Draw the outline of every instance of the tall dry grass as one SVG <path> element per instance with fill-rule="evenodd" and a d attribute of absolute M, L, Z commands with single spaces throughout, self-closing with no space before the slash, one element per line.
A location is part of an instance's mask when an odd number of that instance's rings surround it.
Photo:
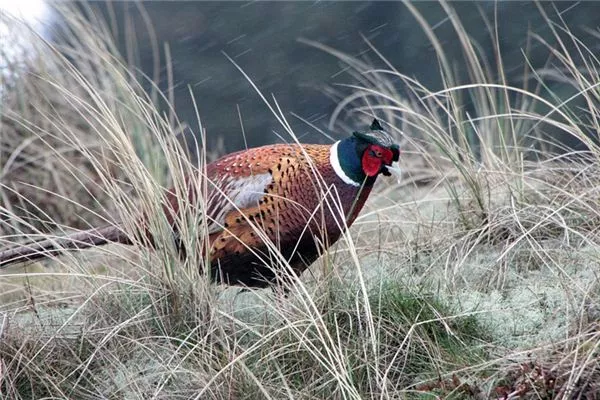
<path fill-rule="evenodd" d="M 184 128 L 173 111 L 164 115 L 156 108 L 158 92 L 144 93 L 139 77 L 118 55 L 107 24 L 88 11 L 60 7 L 66 19 L 65 42 L 58 48 L 23 27 L 37 48 L 25 65 L 16 67 L 17 81 L 2 98 L 2 245 L 30 238 L 46 238 L 91 226 L 116 224 L 131 233 L 140 230 L 141 219 L 160 245 L 152 251 L 141 243 L 131 247 L 111 246 L 57 257 L 44 264 L 14 268 L 0 276 L 0 394 L 7 398 L 373 398 L 594 398 L 598 392 L 599 304 L 597 228 L 597 146 L 589 132 L 597 132 L 597 59 L 564 25 L 545 16 L 557 42 L 547 45 L 558 67 L 526 71 L 522 87 L 508 85 L 499 51 L 495 63 L 485 60 L 448 4 L 443 4 L 462 42 L 469 82 L 458 82 L 435 32 L 413 5 L 406 4 L 435 47 L 446 88 L 434 93 L 398 70 L 373 48 L 383 64 L 381 68 L 320 46 L 349 66 L 355 83 L 338 93 L 341 102 L 330 123 L 344 132 L 355 129 L 337 118 L 348 113 L 359 121 L 382 116 L 402 144 L 406 178 L 402 185 L 382 184 L 349 234 L 293 284 L 287 299 L 267 291 L 241 292 L 211 285 L 203 272 L 204 204 L 182 204 L 181 232 L 187 249 L 196 249 L 184 261 L 177 258 L 171 231 L 161 210 L 167 186 L 184 193 L 184 175 L 201 174 L 208 151 L 202 144 L 202 129 L 199 117 L 192 127 L 200 139 L 190 147 L 200 161 L 196 166 L 178 135 Z M 266 98 L 249 78 L 249 90 L 255 90 L 292 141 L 296 139 L 276 101 Z M 549 134 L 557 131 L 587 143 L 587 152 L 562 151 Z M 551 93 L 554 78 L 572 86 L 575 96 L 565 99 Z M 287 268 L 274 243 L 272 249 L 277 268 Z M 487 28 L 497 44 L 494 24 Z M 213 184 L 200 178 L 201 187 Z"/>
<path fill-rule="evenodd" d="M 592 49 L 573 34 L 557 12 L 551 17 L 542 3 L 538 8 L 552 33 L 552 40 L 533 35 L 531 39 L 546 47 L 550 58 L 543 68 L 533 68 L 524 49 L 524 73 L 519 87 L 511 83 L 504 70 L 495 23 L 488 21 L 486 27 L 496 51 L 492 61 L 473 42 L 449 3 L 441 3 L 463 47 L 462 67 L 469 72 L 468 82 L 459 79 L 436 31 L 410 2 L 406 6 L 426 34 L 436 52 L 445 89 L 432 91 L 397 69 L 371 45 L 373 60 L 367 63 L 317 43 L 307 42 L 337 57 L 358 84 L 342 86 L 328 93 L 340 99 L 339 107 L 330 120 L 332 128 L 340 119 L 347 123 L 362 114 L 386 115 L 389 126 L 404 141 L 403 164 L 413 193 L 400 201 L 388 195 L 383 208 L 374 210 L 361 227 L 368 238 L 378 233 L 383 247 L 389 253 L 395 253 L 403 279 L 418 287 L 432 288 L 470 315 L 475 315 L 495 331 L 495 343 L 509 346 L 514 352 L 482 364 L 480 373 L 497 367 L 496 388 L 498 398 L 583 398 L 598 394 L 598 322 L 597 205 L 598 60 Z M 442 378 L 428 389 L 449 386 Z M 542 359 L 523 361 L 523 354 L 534 354 Z M 580 152 L 565 145 L 565 141 L 580 144 Z M 401 210 L 395 215 L 387 211 L 399 206 Z"/>

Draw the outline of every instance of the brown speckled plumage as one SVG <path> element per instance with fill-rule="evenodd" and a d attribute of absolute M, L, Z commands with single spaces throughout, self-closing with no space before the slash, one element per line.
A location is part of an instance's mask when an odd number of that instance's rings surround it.
<path fill-rule="evenodd" d="M 214 182 L 230 178 L 231 174 L 239 178 L 268 173 L 273 179 L 267 186 L 262 197 L 254 205 L 237 211 L 230 202 L 222 227 L 210 235 L 212 268 L 215 279 L 252 286 L 264 286 L 274 278 L 272 269 L 257 258 L 253 252 L 262 256 L 264 260 L 269 260 L 268 250 L 263 240 L 252 225 L 263 231 L 271 242 L 277 246 L 298 275 L 317 258 L 321 250 L 316 247 L 315 238 L 320 243 L 335 243 L 341 234 L 340 226 L 352 224 L 370 193 L 372 186 L 368 185 L 363 188 L 346 185 L 337 176 L 329 163 L 329 145 L 304 145 L 303 150 L 298 146 L 278 145 L 254 149 L 227 157 L 207 167 L 207 176 Z M 335 210 L 337 205 L 336 195 L 340 200 L 347 222 Z M 247 168 L 234 168 L 241 163 Z M 256 162 L 260 165 L 252 167 Z"/>
<path fill-rule="evenodd" d="M 205 166 L 206 184 L 189 184 L 188 199 L 193 205 L 199 197 L 198 188 L 206 187 L 205 206 L 212 279 L 218 282 L 256 287 L 263 287 L 287 276 L 277 266 L 269 249 L 277 248 L 296 274 L 301 274 L 330 245 L 338 240 L 344 228 L 352 224 L 367 200 L 376 177 L 380 172 L 389 175 L 385 167 L 390 167 L 392 157 L 396 162 L 400 151 L 395 147 L 375 176 L 367 176 L 359 183 L 348 184 L 341 178 L 330 160 L 332 145 L 315 145 L 280 144 L 255 148 L 227 155 Z M 126 235 L 116 233 L 119 228 L 112 227 L 94 231 L 96 240 L 87 239 L 84 232 L 78 234 L 77 245 L 67 239 L 50 247 L 38 245 L 31 251 L 8 250 L 0 253 L 0 265 L 46 256 L 66 248 L 82 248 L 114 241 L 126 243 L 132 242 Z M 170 191 L 165 211 L 177 237 L 180 200 Z M 357 139 L 351 139 L 359 144 L 362 152 L 370 146 Z M 183 244 L 179 244 L 184 255 Z"/>

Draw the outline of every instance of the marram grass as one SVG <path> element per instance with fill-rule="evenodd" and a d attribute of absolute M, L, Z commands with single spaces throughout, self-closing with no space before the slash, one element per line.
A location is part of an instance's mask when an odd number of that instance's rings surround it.
<path fill-rule="evenodd" d="M 142 246 L 112 246 L 61 255 L 45 262 L 3 269 L 0 279 L 0 393 L 2 398 L 249 399 L 299 398 L 380 399 L 593 398 L 599 394 L 600 311 L 597 143 L 588 133 L 598 131 L 598 63 L 593 53 L 564 26 L 546 17 L 557 43 L 547 45 L 573 95 L 569 100 L 552 93 L 551 72 L 531 70 L 521 88 L 508 85 L 502 65 L 484 61 L 448 3 L 444 4 L 462 44 L 471 81 L 458 81 L 435 33 L 413 6 L 406 4 L 429 37 L 437 55 L 445 89 L 433 92 L 392 66 L 373 48 L 385 66 L 381 68 L 323 47 L 348 65 L 354 84 L 332 94 L 340 97 L 340 107 L 332 116 L 331 127 L 347 128 L 338 116 L 384 117 L 403 145 L 402 164 L 408 176 L 401 185 L 381 184 L 348 235 L 293 283 L 288 296 L 261 290 L 245 292 L 212 285 L 198 267 L 206 264 L 198 251 L 185 260 L 178 259 L 160 210 L 165 187 L 183 188 L 183 176 L 195 170 L 178 135 L 186 126 L 155 108 L 157 92 L 145 95 L 139 77 L 124 65 L 110 37 L 108 24 L 90 14 L 93 24 L 72 9 L 63 9 L 71 40 L 58 50 L 26 29 L 36 50 L 25 65 L 14 66 L 17 79 L 1 100 L 2 245 L 30 238 L 49 238 L 76 229 L 121 222 L 131 232 L 139 225 L 139 213 L 148 216 L 149 228 L 164 245 L 153 252 Z M 190 209 L 183 235 L 192 248 L 201 249 L 205 221 Z M 588 145 L 586 153 L 565 152 L 545 134 L 558 131 Z M 276 101 L 269 101 L 250 80 L 249 91 L 256 90 L 292 141 L 296 139 Z M 192 147 L 201 163 L 213 156 L 201 145 L 204 133 L 198 120 L 191 127 L 201 135 Z"/>

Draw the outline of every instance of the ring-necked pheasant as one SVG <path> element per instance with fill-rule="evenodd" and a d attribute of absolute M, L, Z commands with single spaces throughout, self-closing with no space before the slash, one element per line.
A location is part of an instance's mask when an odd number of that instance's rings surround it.
<path fill-rule="evenodd" d="M 279 279 L 285 278 L 285 272 L 271 266 L 269 248 L 277 247 L 296 275 L 302 273 L 330 245 L 337 241 L 345 228 L 352 224 L 363 207 L 379 174 L 399 176 L 398 162 L 400 154 L 399 147 L 375 119 L 367 132 L 358 132 L 332 145 L 304 144 L 282 144 L 265 146 L 229 154 L 207 165 L 205 170 L 207 181 L 203 210 L 206 214 L 211 275 L 215 282 L 253 287 L 265 287 Z M 48 240 L 22 245 L 0 252 L 0 266 L 45 257 L 71 249 L 79 249 L 115 242 L 131 244 L 135 241 L 117 225 L 80 232 L 54 240 Z M 178 212 L 181 201 L 170 191 L 167 195 L 169 204 L 163 208 L 177 238 Z M 199 185 L 189 185 L 187 201 L 194 202 L 199 198 Z M 185 254 L 182 244 L 178 243 L 181 253 Z M 150 236 L 147 243 L 155 243 Z"/>

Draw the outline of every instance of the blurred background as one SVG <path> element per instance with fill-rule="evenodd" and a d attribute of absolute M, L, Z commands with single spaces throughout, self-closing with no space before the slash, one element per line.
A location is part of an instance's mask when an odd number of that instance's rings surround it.
<path fill-rule="evenodd" d="M 269 100 L 274 96 L 297 134 L 305 142 L 327 141 L 303 120 L 326 130 L 333 110 L 340 100 L 341 85 L 355 83 L 354 75 L 335 57 L 304 42 L 314 41 L 371 63 L 376 67 L 386 66 L 373 50 L 377 49 L 399 72 L 415 78 L 431 91 L 443 88 L 435 52 L 426 34 L 406 4 L 396 2 L 225 2 L 174 1 L 130 2 L 104 2 L 80 3 L 86 12 L 103 16 L 108 22 L 123 55 L 129 64 L 156 82 L 161 90 L 172 93 L 178 116 L 189 125 L 194 132 L 198 132 L 197 117 L 189 90 L 193 91 L 203 126 L 207 130 L 209 142 L 214 145 L 220 137 L 223 152 L 244 148 L 243 125 L 248 146 L 253 146 L 278 141 L 277 132 L 282 130 L 270 111 L 229 57 L 243 70 Z M 490 2 L 453 2 L 450 15 L 443 5 L 435 2 L 420 2 L 412 4 L 424 17 L 439 37 L 461 83 L 469 83 L 468 69 L 460 66 L 465 65 L 463 49 L 451 19 L 457 17 L 493 69 L 500 63 L 489 32 L 496 25 L 503 66 L 509 85 L 522 86 L 526 61 L 536 70 L 552 62 L 548 49 L 539 40 L 556 41 L 543 17 L 541 10 L 557 23 L 564 22 L 580 40 L 597 37 L 600 19 L 600 5 L 595 2 Z M 60 18 L 37 0 L 3 0 L 2 7 L 43 21 L 44 35 L 51 41 L 60 42 Z M 566 86 L 562 89 L 558 78 L 553 93 L 572 90 Z M 598 40 L 586 43 L 593 50 L 598 48 Z"/>

